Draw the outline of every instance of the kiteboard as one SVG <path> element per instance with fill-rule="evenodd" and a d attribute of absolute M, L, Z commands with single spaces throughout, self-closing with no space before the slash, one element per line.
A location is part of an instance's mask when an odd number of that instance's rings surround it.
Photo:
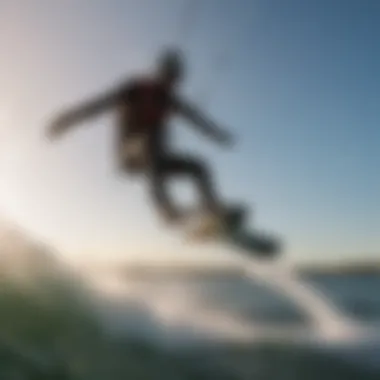
<path fill-rule="evenodd" d="M 238 207 L 235 206 L 229 210 L 228 223 L 223 223 L 223 221 L 218 221 L 214 219 L 208 219 L 205 215 L 201 213 L 192 216 L 189 220 L 185 230 L 186 241 L 192 243 L 199 243 L 218 242 L 241 250 L 248 255 L 265 259 L 274 259 L 278 257 L 281 251 L 281 247 L 280 240 L 272 234 L 266 234 L 257 230 L 246 228 L 246 218 L 248 209 L 242 206 Z"/>

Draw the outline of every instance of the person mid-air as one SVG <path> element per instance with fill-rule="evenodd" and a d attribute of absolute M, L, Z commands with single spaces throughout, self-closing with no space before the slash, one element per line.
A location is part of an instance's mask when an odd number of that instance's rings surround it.
<path fill-rule="evenodd" d="M 174 223 L 181 221 L 187 213 L 175 206 L 168 194 L 166 185 L 170 177 L 189 176 L 196 182 L 202 201 L 203 229 L 215 232 L 223 231 L 239 223 L 243 212 L 238 207 L 226 207 L 216 193 L 212 178 L 205 162 L 198 158 L 185 155 L 174 154 L 168 149 L 167 138 L 168 121 L 170 116 L 175 115 L 181 116 L 190 121 L 193 126 L 215 141 L 226 146 L 232 145 L 232 138 L 229 133 L 223 130 L 176 94 L 176 88 L 184 76 L 185 67 L 181 53 L 175 49 L 169 49 L 159 56 L 155 74 L 144 77 L 133 77 L 105 94 L 58 115 L 49 126 L 48 135 L 51 140 L 59 137 L 72 126 L 106 111 L 114 111 L 117 117 L 117 156 L 120 168 L 130 174 L 143 174 L 148 179 L 152 198 L 159 213 L 166 221 Z"/>

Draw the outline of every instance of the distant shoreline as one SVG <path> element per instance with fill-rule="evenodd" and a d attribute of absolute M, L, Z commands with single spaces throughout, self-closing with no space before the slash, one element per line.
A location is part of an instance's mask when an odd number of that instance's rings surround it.
<path fill-rule="evenodd" d="M 180 265 L 150 265 L 146 263 L 136 263 L 115 268 L 119 273 L 130 278 L 160 278 L 164 279 L 187 278 L 210 278 L 214 277 L 227 279 L 231 279 L 241 277 L 243 273 L 241 267 L 237 266 L 216 266 L 209 265 L 205 266 L 199 265 L 188 265 L 184 264 Z M 300 275 L 309 276 L 353 276 L 376 275 L 380 275 L 380 262 L 378 263 L 364 263 L 330 264 L 304 264 L 296 266 L 296 270 Z"/>
<path fill-rule="evenodd" d="M 320 265 L 301 266 L 299 270 L 302 273 L 308 275 L 350 275 L 354 276 L 365 275 L 380 275 L 380 262 L 378 263 L 364 263 L 358 264 L 352 263 L 348 264 Z"/>

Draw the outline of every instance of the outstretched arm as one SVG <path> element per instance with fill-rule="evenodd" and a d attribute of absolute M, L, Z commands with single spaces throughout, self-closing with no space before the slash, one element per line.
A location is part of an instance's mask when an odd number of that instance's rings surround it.
<path fill-rule="evenodd" d="M 224 130 L 214 122 L 210 120 L 197 109 L 193 106 L 186 103 L 178 100 L 176 105 L 179 113 L 191 122 L 192 126 L 205 135 L 210 138 L 217 142 L 227 145 L 232 143 L 233 138 L 230 133 Z"/>
<path fill-rule="evenodd" d="M 127 86 L 122 86 L 89 101 L 83 103 L 78 106 L 63 112 L 58 115 L 50 124 L 47 132 L 49 137 L 55 137 L 59 136 L 75 125 L 82 122 L 91 117 L 96 116 L 110 109 L 118 104 L 127 90 Z"/>

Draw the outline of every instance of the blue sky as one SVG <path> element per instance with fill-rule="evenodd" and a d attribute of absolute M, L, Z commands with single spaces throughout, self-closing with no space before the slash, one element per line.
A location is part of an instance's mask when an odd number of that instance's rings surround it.
<path fill-rule="evenodd" d="M 188 55 L 189 73 L 182 90 L 187 96 L 207 100 L 205 106 L 215 119 L 236 133 L 238 144 L 232 152 L 223 151 L 203 140 L 178 120 L 173 120 L 173 145 L 199 153 L 212 163 L 222 195 L 229 199 L 242 199 L 252 205 L 252 225 L 277 232 L 286 238 L 289 258 L 306 260 L 375 257 L 380 251 L 380 177 L 378 167 L 380 163 L 380 139 L 378 98 L 380 83 L 377 78 L 380 59 L 377 37 L 380 33 L 380 5 L 377 1 L 225 0 L 204 0 L 198 11 L 191 33 L 184 47 Z M 111 87 L 120 79 L 151 68 L 152 59 L 162 46 L 178 41 L 185 2 L 173 0 L 96 1 L 2 0 L 0 4 L 0 117 L 1 123 L 0 204 L 5 214 L 64 252 L 76 255 L 143 255 L 149 257 L 171 253 L 182 255 L 214 255 L 219 247 L 198 249 L 182 246 L 178 241 L 179 233 L 160 227 L 150 207 L 143 183 L 119 177 L 115 170 L 112 153 L 113 141 L 112 117 L 108 115 L 80 127 L 56 145 L 49 145 L 42 135 L 47 122 L 60 109 Z M 187 185 L 175 186 L 176 196 L 188 199 L 192 194 Z M 225 57 L 225 68 L 218 70 L 219 57 Z"/>

